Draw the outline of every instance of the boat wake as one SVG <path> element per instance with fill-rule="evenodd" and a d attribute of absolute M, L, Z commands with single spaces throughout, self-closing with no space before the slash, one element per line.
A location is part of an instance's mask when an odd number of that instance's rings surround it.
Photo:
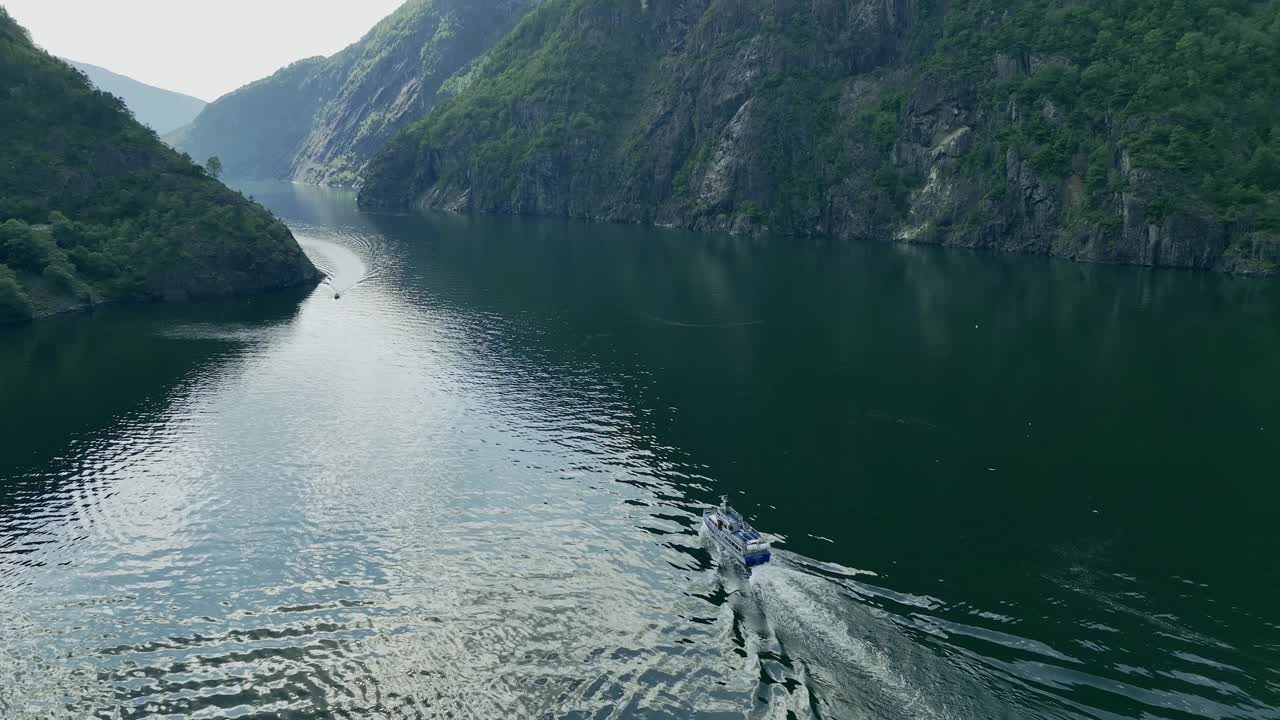
<path fill-rule="evenodd" d="M 1158 717 L 1277 718 L 1276 708 L 1259 700 L 1257 695 L 1227 681 L 1226 676 L 1235 667 L 1226 656 L 1214 661 L 1215 648 L 1225 653 L 1231 648 L 1209 638 L 1176 637 L 1178 644 L 1192 644 L 1196 649 L 1170 653 L 1170 669 L 1130 669 L 1116 676 L 1085 673 L 1085 662 L 1043 641 L 961 621 L 941 599 L 907 594 L 870 584 L 860 572 L 776 550 L 773 562 L 750 573 L 729 562 L 720 571 L 728 605 L 733 608 L 735 632 L 743 638 L 740 647 L 761 660 L 761 675 L 791 689 L 787 694 L 757 692 L 758 703 L 776 708 L 785 706 L 788 717 L 859 719 L 1077 718 Z M 1100 693 L 1131 705 L 1134 715 L 1118 715 L 1095 705 Z M 1083 641 L 1072 653 L 1091 645 Z"/>
<path fill-rule="evenodd" d="M 322 284 L 330 288 L 337 298 L 379 274 L 381 264 L 376 246 L 362 235 L 355 233 L 338 234 L 331 231 L 322 233 L 300 227 L 294 229 L 299 243 L 312 261 L 326 276 Z"/>
<path fill-rule="evenodd" d="M 813 717 L 942 720 L 953 718 L 1010 717 L 976 682 L 902 632 L 883 611 L 865 605 L 858 596 L 832 580 L 808 573 L 802 564 L 780 557 L 774 564 L 753 571 L 749 586 L 763 617 L 767 619 L 768 635 L 775 638 L 782 654 L 795 666 L 807 685 Z"/>

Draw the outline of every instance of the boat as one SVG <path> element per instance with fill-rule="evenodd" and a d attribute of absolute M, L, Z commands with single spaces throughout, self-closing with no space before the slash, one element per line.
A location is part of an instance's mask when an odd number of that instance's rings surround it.
<path fill-rule="evenodd" d="M 771 544 L 737 512 L 729 506 L 727 496 L 721 496 L 721 505 L 706 509 L 703 514 L 703 522 L 710 536 L 721 549 L 749 569 L 769 562 L 771 558 Z"/>

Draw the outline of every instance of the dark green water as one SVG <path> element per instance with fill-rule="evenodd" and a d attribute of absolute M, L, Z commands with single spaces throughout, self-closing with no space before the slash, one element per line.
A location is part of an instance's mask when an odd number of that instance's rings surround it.
<path fill-rule="evenodd" d="M 1280 718 L 1280 402 L 1280 283 L 887 246 L 753 241 L 643 229 L 520 219 L 357 215 L 347 194 L 287 187 L 254 187 L 333 277 L 317 291 L 231 304 L 123 309 L 0 331 L 0 717 L 685 718 Z M 750 577 L 720 566 L 697 533 L 700 508 L 723 492 L 779 542 L 777 562 Z"/>

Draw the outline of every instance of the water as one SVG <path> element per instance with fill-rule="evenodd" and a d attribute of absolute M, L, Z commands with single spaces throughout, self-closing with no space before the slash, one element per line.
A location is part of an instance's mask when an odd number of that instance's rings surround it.
<path fill-rule="evenodd" d="M 0 333 L 0 718 L 87 718 L 1280 718 L 1280 489 L 1275 435 L 1280 432 L 1280 289 L 1275 283 L 887 246 L 744 240 L 645 229 L 504 218 L 359 216 L 345 193 L 265 185 L 251 189 L 282 216 L 332 278 L 317 290 L 225 304 L 109 310 L 92 319 L 64 318 Z M 723 492 L 779 544 L 776 563 L 749 576 L 720 566 L 697 533 L 699 509 Z"/>

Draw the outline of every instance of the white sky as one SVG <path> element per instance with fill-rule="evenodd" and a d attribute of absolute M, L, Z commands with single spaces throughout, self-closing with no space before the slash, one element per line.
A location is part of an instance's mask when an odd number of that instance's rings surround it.
<path fill-rule="evenodd" d="M 97 65 L 147 84 L 211 100 L 300 59 L 320 55 L 330 55 L 353 43 L 405 0 L 0 0 L 9 13 L 30 31 L 35 42 L 54 55 Z"/>

